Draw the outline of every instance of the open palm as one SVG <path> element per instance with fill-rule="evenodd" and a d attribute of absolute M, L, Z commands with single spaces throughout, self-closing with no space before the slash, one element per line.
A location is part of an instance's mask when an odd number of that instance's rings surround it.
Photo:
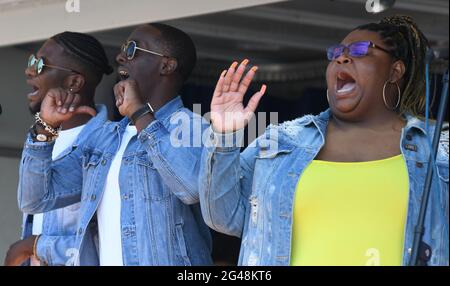
<path fill-rule="evenodd" d="M 245 76 L 243 76 L 249 60 L 244 60 L 236 70 L 238 63 L 234 62 L 227 71 L 224 71 L 221 75 L 217 83 L 211 103 L 211 119 L 213 128 L 216 132 L 227 133 L 236 131 L 245 127 L 253 116 L 256 109 L 261 98 L 264 94 L 267 86 L 263 85 L 260 91 L 256 92 L 251 98 L 247 106 L 244 106 L 243 101 L 245 95 L 254 77 L 258 67 L 254 67 L 249 70 Z"/>

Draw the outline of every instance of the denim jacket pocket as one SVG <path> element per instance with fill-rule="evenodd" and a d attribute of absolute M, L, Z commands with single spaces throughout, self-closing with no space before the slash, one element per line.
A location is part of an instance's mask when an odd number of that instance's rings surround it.
<path fill-rule="evenodd" d="M 254 171 L 254 179 L 252 189 L 252 195 L 263 194 L 265 190 L 267 185 L 272 179 L 272 177 L 280 164 L 282 163 L 284 156 L 282 155 L 290 154 L 293 150 L 294 147 L 281 147 L 275 150 L 261 148 L 260 150 L 256 155 L 256 161 Z M 264 178 L 264 180 L 259 180 L 255 178 Z"/>
<path fill-rule="evenodd" d="M 151 161 L 147 155 L 147 153 L 140 153 L 136 155 L 136 163 L 141 166 L 142 166 L 155 170 L 154 165 L 153 167 L 153 162 Z"/>
<path fill-rule="evenodd" d="M 86 152 L 85 152 L 82 159 L 83 167 L 84 169 L 88 169 L 91 167 L 97 166 L 99 163 L 101 159 L 102 155 L 102 153 L 98 151 L 88 151 Z"/>
<path fill-rule="evenodd" d="M 261 144 L 258 154 L 256 156 L 257 159 L 273 159 L 283 154 L 288 154 L 292 152 L 294 148 L 293 146 L 280 146 L 277 148 L 270 148 L 270 146 L 263 144 Z"/>
<path fill-rule="evenodd" d="M 448 184 L 449 180 L 449 169 L 448 165 L 438 162 L 437 163 L 437 170 L 439 178 L 441 181 Z"/>
<path fill-rule="evenodd" d="M 146 153 L 141 153 L 136 155 L 136 162 L 138 178 L 139 183 L 143 190 L 144 199 L 151 201 L 163 201 L 169 199 L 170 193 L 164 185 L 161 180 L 157 171 L 152 162 Z"/>
<path fill-rule="evenodd" d="M 281 143 L 280 145 L 274 144 L 273 145 L 273 140 L 265 139 L 267 140 L 263 140 L 259 141 L 259 151 L 257 155 L 256 156 L 257 159 L 272 159 L 280 155 L 285 154 L 291 153 L 294 148 L 295 147 L 289 144 L 285 144 Z"/>

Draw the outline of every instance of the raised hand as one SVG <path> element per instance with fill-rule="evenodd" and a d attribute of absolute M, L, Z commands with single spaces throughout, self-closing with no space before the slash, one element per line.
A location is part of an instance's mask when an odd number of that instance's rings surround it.
<path fill-rule="evenodd" d="M 119 111 L 122 116 L 126 116 L 130 118 L 136 111 L 144 105 L 144 104 L 139 94 L 139 89 L 136 81 L 130 79 L 121 81 L 115 85 L 114 90 L 115 97 L 116 101 L 116 105 Z"/>
<path fill-rule="evenodd" d="M 88 114 L 92 116 L 96 116 L 96 110 L 91 107 L 87 106 L 80 106 L 81 98 L 79 94 L 74 94 L 64 89 L 60 88 L 55 88 L 48 91 L 41 105 L 40 116 L 46 123 L 55 128 L 59 127 L 64 121 L 68 120 L 77 114 Z"/>
<path fill-rule="evenodd" d="M 246 107 L 244 107 L 243 100 L 246 93 L 254 77 L 257 70 L 256 66 L 250 69 L 245 76 L 243 76 L 249 61 L 245 60 L 237 67 L 238 63 L 234 62 L 228 70 L 223 71 L 217 83 L 211 103 L 211 115 L 212 127 L 216 132 L 227 133 L 236 131 L 245 127 L 253 116 L 261 98 L 264 94 L 266 90 L 266 85 L 262 85 L 261 89 L 252 96 Z"/>

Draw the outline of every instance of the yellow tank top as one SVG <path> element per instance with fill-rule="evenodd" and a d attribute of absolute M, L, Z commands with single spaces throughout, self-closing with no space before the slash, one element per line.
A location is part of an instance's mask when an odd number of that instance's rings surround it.
<path fill-rule="evenodd" d="M 402 154 L 388 159 L 365 162 L 345 163 L 314 160 L 305 170 L 298 182 L 294 204 L 292 237 L 291 246 L 291 265 L 395 265 L 401 265 L 402 258 L 409 188 L 409 181 L 406 165 Z"/>

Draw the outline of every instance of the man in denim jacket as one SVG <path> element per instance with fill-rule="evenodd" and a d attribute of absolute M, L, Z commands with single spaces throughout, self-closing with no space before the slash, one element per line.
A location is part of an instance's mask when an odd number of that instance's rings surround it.
<path fill-rule="evenodd" d="M 27 82 L 34 90 L 27 96 L 29 103 L 29 109 L 33 115 L 39 112 L 42 101 L 48 91 L 53 88 L 64 88 L 79 96 L 84 105 L 94 106 L 95 91 L 104 74 L 110 74 L 113 70 L 109 63 L 103 47 L 97 40 L 90 35 L 72 32 L 63 32 L 48 39 L 35 55 L 31 55 L 25 73 L 27 78 Z M 33 254 L 33 246 L 38 234 L 42 240 L 52 240 L 56 249 L 63 244 L 65 248 L 51 256 L 48 252 L 37 254 L 45 258 L 46 265 L 62 265 L 74 255 L 68 246 L 75 243 L 75 232 L 79 215 L 80 204 L 76 203 L 70 206 L 41 214 L 33 215 L 23 214 L 22 239 L 11 246 L 5 260 L 5 265 L 18 265 Z M 107 119 L 107 111 L 105 106 L 98 105 L 96 111 L 97 115 L 93 118 L 85 114 L 78 114 L 63 123 L 61 132 L 55 142 L 55 147 L 52 153 L 52 158 L 57 159 L 70 151 L 73 146 L 84 140 L 95 127 L 103 125 Z M 95 237 L 86 238 L 86 246 L 92 249 L 91 254 L 97 256 L 95 249 Z M 41 265 L 34 256 L 24 264 L 34 266 Z"/>
<path fill-rule="evenodd" d="M 211 265 L 211 241 L 209 229 L 203 222 L 198 202 L 198 174 L 202 145 L 190 147 L 193 137 L 190 124 L 204 129 L 208 127 L 200 117 L 185 109 L 177 93 L 193 69 L 196 59 L 195 48 L 190 38 L 180 30 L 163 24 L 141 25 L 133 32 L 117 57 L 121 79 L 115 88 L 116 104 L 124 118 L 121 122 L 108 122 L 93 132 L 88 139 L 82 142 L 67 155 L 53 162 L 49 159 L 53 144 L 38 144 L 28 141 L 25 148 L 20 180 L 19 205 L 23 211 L 33 213 L 45 211 L 81 201 L 80 214 L 76 236 L 75 248 L 80 259 L 86 255 L 85 236 L 99 234 L 99 265 Z M 57 111 L 58 102 L 70 101 L 65 93 L 50 93 L 46 98 L 41 109 L 42 120 L 51 128 L 57 127 L 64 118 L 72 116 L 70 112 Z M 39 240 L 36 249 L 49 252 L 53 251 L 53 243 Z M 42 134 L 48 132 L 39 125 L 37 133 Z M 79 265 L 83 260 L 75 259 L 72 265 Z"/>

